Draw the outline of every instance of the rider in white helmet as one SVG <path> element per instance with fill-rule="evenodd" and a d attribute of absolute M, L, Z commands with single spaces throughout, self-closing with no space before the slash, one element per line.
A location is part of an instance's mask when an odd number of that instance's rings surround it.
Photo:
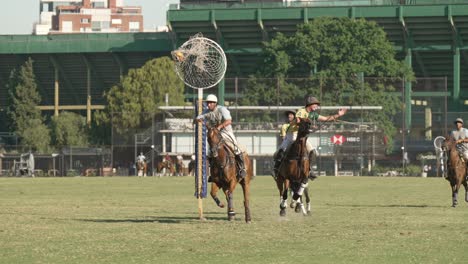
<path fill-rule="evenodd" d="M 137 156 L 137 162 L 145 162 L 146 160 L 146 158 L 143 154 L 143 152 L 139 152 L 141 153 Z"/>
<path fill-rule="evenodd" d="M 457 144 L 456 147 L 459 152 L 467 162 L 468 160 L 468 129 L 467 129 L 463 127 L 464 123 L 462 118 L 457 118 L 454 122 L 456 129 L 452 131 L 451 130 L 450 137 L 451 137 L 455 140 Z"/>
<path fill-rule="evenodd" d="M 207 105 L 210 112 L 197 116 L 196 119 L 199 123 L 203 120 L 209 123 L 210 126 L 216 126 L 220 132 L 222 137 L 230 148 L 234 151 L 236 159 L 239 169 L 239 174 L 240 178 L 244 178 L 246 175 L 245 163 L 243 157 L 243 153 L 239 146 L 236 138 L 234 135 L 232 127 L 232 118 L 229 110 L 225 107 L 217 104 L 218 100 L 214 94 L 209 94 L 206 99 Z M 216 156 L 218 151 L 212 150 L 210 155 Z"/>

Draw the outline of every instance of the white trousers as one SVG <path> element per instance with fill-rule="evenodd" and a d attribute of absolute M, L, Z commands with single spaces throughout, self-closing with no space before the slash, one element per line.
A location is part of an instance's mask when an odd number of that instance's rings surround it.
<path fill-rule="evenodd" d="M 294 133 L 287 133 L 282 143 L 278 149 L 277 152 L 281 149 L 281 150 L 286 151 L 289 146 L 296 140 L 297 136 L 297 132 L 292 132 Z M 311 143 L 307 140 L 306 144 L 306 148 L 309 153 L 313 150 L 313 147 Z"/>

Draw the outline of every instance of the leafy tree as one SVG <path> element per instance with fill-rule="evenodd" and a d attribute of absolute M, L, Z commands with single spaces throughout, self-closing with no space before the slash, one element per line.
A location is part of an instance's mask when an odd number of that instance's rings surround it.
<path fill-rule="evenodd" d="M 10 130 L 15 132 L 20 138 L 21 144 L 30 146 L 33 150 L 42 151 L 42 152 L 46 151 L 50 142 L 50 136 L 49 131 L 43 123 L 43 118 L 40 111 L 37 107 L 41 100 L 38 90 L 33 69 L 33 62 L 30 57 L 22 66 L 17 69 L 12 70 L 7 83 L 7 87 L 9 95 L 9 106 L 7 109 L 7 113 Z"/>
<path fill-rule="evenodd" d="M 54 140 L 54 145 L 60 148 L 64 146 L 85 146 L 89 145 L 88 134 L 88 130 L 86 122 L 86 118 L 78 114 L 70 112 L 63 112 L 58 116 L 54 116 L 51 121 L 51 125 L 52 137 Z"/>
<path fill-rule="evenodd" d="M 255 76 L 251 76 L 249 83 L 243 103 L 262 105 L 276 105 L 278 99 L 280 104 L 303 103 L 303 99 L 306 94 L 313 94 L 320 98 L 323 104 L 342 105 L 382 105 L 384 109 L 366 117 L 366 121 L 372 121 L 379 125 L 390 139 L 389 144 L 396 130 L 391 119 L 401 107 L 402 103 L 395 93 L 394 82 L 400 84 L 402 79 L 413 80 L 413 72 L 401 61 L 395 59 L 396 54 L 391 43 L 387 39 L 384 31 L 376 23 L 367 21 L 363 19 L 337 18 L 324 17 L 315 19 L 307 24 L 299 25 L 296 33 L 291 36 L 286 36 L 280 33 L 268 43 L 264 43 L 264 50 L 265 58 L 261 68 Z M 259 76 L 279 79 L 280 95 L 279 100 L 276 91 L 259 78 Z M 370 83 L 364 82 L 357 77 L 362 73 L 365 77 L 377 77 Z M 304 78 L 301 82 L 293 78 Z"/>
<path fill-rule="evenodd" d="M 26 146 L 31 146 L 33 150 L 36 150 L 40 152 L 45 153 L 49 152 L 51 147 L 50 146 L 51 141 L 50 132 L 49 128 L 43 123 L 42 119 L 31 119 L 26 122 L 27 128 L 21 133 L 22 139 L 22 144 Z"/>
<path fill-rule="evenodd" d="M 174 70 L 174 63 L 167 57 L 163 57 L 148 61 L 144 66 L 138 69 L 131 69 L 118 85 L 113 86 L 105 95 L 108 102 L 105 111 L 96 114 L 97 125 L 110 125 L 113 112 L 118 114 L 118 118 L 112 118 L 112 125 L 116 128 L 118 132 L 123 132 L 129 129 L 149 125 L 153 114 L 159 113 L 158 107 L 165 104 L 165 95 L 167 92 L 170 96 L 169 105 L 181 105 L 184 101 L 184 83 L 179 79 Z"/>

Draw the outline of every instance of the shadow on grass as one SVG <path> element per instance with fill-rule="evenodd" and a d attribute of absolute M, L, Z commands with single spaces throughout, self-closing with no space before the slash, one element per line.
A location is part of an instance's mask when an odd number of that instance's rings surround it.
<path fill-rule="evenodd" d="M 392 208 L 439 208 L 448 207 L 446 206 L 439 205 L 435 205 L 419 204 L 421 205 L 415 204 L 403 204 L 375 205 L 367 205 L 347 204 L 332 204 L 328 203 L 325 205 L 329 206 L 344 207 L 373 207 Z"/>
<path fill-rule="evenodd" d="M 198 216 L 188 216 L 184 217 L 178 216 L 163 216 L 159 217 L 146 217 L 142 219 L 76 219 L 74 220 L 86 222 L 101 223 L 154 223 L 177 224 L 191 222 L 199 222 L 200 220 Z M 204 215 L 207 221 L 227 221 L 227 213 L 211 212 L 205 212 Z M 221 214 L 224 216 L 212 216 Z M 240 220 L 239 216 L 236 220 Z"/>

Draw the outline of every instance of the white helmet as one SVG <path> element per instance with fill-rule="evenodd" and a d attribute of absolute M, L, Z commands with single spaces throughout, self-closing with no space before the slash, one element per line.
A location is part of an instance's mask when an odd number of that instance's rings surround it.
<path fill-rule="evenodd" d="M 216 95 L 212 94 L 209 94 L 206 98 L 206 100 L 204 101 L 211 102 L 216 102 L 217 104 L 218 100 L 217 98 Z"/>

